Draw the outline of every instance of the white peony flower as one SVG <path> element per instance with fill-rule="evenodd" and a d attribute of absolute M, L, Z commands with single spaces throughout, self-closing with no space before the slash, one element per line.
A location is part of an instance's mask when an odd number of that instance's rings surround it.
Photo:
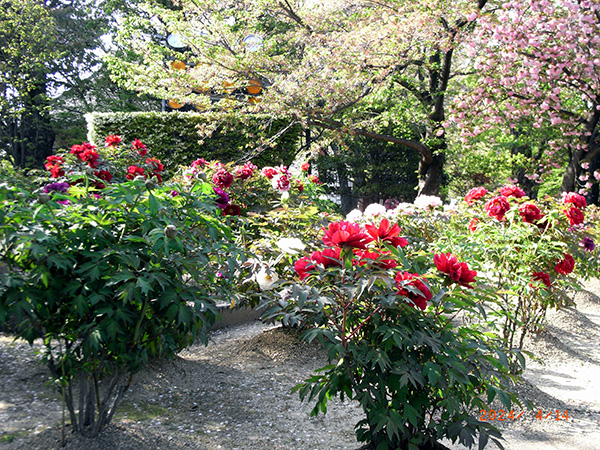
<path fill-rule="evenodd" d="M 386 214 L 387 208 L 383 205 L 376 203 L 372 203 L 366 207 L 363 215 L 366 217 L 375 217 Z"/>
<path fill-rule="evenodd" d="M 255 278 L 261 290 L 265 291 L 273 289 L 275 284 L 279 279 L 278 275 L 275 271 L 268 268 L 263 267 L 255 276 Z"/>
<path fill-rule="evenodd" d="M 277 247 L 285 253 L 290 254 L 297 254 L 302 251 L 306 248 L 305 244 L 298 238 L 280 238 L 276 243 Z"/>
<path fill-rule="evenodd" d="M 346 217 L 346 221 L 353 222 L 358 222 L 362 219 L 363 215 L 363 213 L 358 209 L 354 209 L 348 213 Z"/>
<path fill-rule="evenodd" d="M 438 207 L 443 205 L 442 201 L 438 196 L 419 195 L 415 200 L 413 204 L 416 208 L 425 209 L 433 208 Z"/>

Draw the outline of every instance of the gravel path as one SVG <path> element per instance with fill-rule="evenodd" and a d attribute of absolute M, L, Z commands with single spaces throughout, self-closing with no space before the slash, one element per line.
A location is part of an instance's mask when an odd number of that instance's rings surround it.
<path fill-rule="evenodd" d="M 297 395 L 290 393 L 291 388 L 325 363 L 324 355 L 315 347 L 299 341 L 294 332 L 258 322 L 214 331 L 209 347 L 193 346 L 185 350 L 173 361 L 152 365 L 137 376 L 111 426 L 95 440 L 69 436 L 65 448 L 70 450 L 181 449 L 273 450 L 354 450 L 359 447 L 354 438 L 353 425 L 363 417 L 357 405 L 333 401 L 326 416 L 309 417 L 310 405 L 300 403 Z M 590 450 L 600 448 L 600 349 L 600 281 L 594 280 L 573 298 L 577 306 L 549 312 L 547 331 L 530 339 L 528 346 L 540 359 L 529 363 L 523 392 L 539 409 L 525 412 L 515 421 L 493 422 L 503 427 L 507 450 L 569 449 Z M 0 450 L 61 449 L 60 429 L 62 410 L 60 398 L 44 383 L 49 379 L 45 368 L 37 363 L 38 357 L 28 345 L 0 335 Z M 553 420 L 557 408 L 562 414 L 568 409 L 569 420 Z M 554 410 L 554 416 L 541 420 L 534 418 L 540 408 L 545 416 Z M 463 449 L 446 443 L 453 450 Z"/>

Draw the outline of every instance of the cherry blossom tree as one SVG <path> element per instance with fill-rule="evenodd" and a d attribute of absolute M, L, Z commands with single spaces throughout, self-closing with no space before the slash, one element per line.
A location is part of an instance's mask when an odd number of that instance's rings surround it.
<path fill-rule="evenodd" d="M 473 90 L 457 99 L 454 118 L 461 130 L 465 143 L 473 136 L 506 124 L 508 133 L 518 134 L 531 129 L 546 129 L 545 136 L 553 135 L 542 144 L 544 150 L 535 171 L 529 174 L 530 179 L 541 181 L 546 173 L 559 164 L 561 156 L 568 160 L 562 183 L 562 190 L 587 192 L 592 202 L 598 202 L 598 181 L 600 174 L 600 2 L 596 0 L 533 0 L 527 2 L 509 1 L 502 3 L 494 13 L 484 13 L 477 19 L 478 25 L 466 46 L 466 54 L 473 59 L 477 79 Z"/>
<path fill-rule="evenodd" d="M 419 153 L 419 192 L 425 194 L 438 194 L 447 146 L 444 124 L 446 117 L 446 99 L 450 82 L 455 75 L 453 63 L 455 49 L 473 29 L 475 20 L 488 0 L 387 0 L 352 2 L 345 0 L 313 1 L 239 0 L 179 1 L 170 9 L 156 2 L 147 0 L 140 4 L 142 15 L 138 12 L 123 21 L 121 40 L 129 49 L 129 60 L 112 58 L 111 65 L 123 86 L 162 98 L 175 100 L 175 104 L 192 103 L 201 109 L 215 106 L 215 101 L 221 98 L 220 106 L 231 107 L 233 101 L 240 114 L 256 111 L 288 115 L 308 126 L 330 129 L 403 145 Z M 416 103 L 419 117 L 418 138 L 410 139 L 378 133 L 373 125 L 374 116 L 347 113 L 368 97 L 391 87 Z"/>

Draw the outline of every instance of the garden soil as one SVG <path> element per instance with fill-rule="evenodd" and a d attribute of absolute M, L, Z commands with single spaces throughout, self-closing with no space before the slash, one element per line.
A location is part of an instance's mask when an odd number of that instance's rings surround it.
<path fill-rule="evenodd" d="M 64 448 L 70 450 L 219 449 L 236 450 L 354 450 L 360 447 L 354 439 L 353 425 L 362 418 L 360 408 L 355 404 L 332 401 L 326 415 L 310 416 L 311 405 L 301 402 L 290 389 L 325 363 L 325 357 L 317 347 L 299 341 L 296 332 L 273 325 L 253 322 L 214 331 L 209 346 L 195 345 L 180 353 L 175 360 L 152 364 L 136 377 L 111 425 L 97 439 L 87 439 L 70 435 L 68 426 L 64 429 L 66 437 Z M 515 406 L 511 420 L 507 415 L 499 422 L 500 408 L 491 404 L 493 423 L 503 430 L 505 448 L 511 450 L 600 450 L 600 280 L 591 280 L 582 291 L 573 296 L 575 306 L 549 311 L 547 330 L 529 339 L 527 346 L 538 358 L 529 361 L 525 375 L 526 383 L 520 387 L 524 396 L 536 404 L 532 411 Z M 34 349 L 5 335 L 0 335 L 0 450 L 48 450 L 61 448 L 62 420 L 62 404 L 59 396 L 47 385 L 48 373 Z M 446 442 L 451 450 L 458 450 L 464 447 Z"/>

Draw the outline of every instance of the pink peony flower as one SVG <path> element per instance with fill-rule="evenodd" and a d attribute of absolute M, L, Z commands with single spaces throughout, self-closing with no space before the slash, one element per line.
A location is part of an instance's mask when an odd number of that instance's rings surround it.
<path fill-rule="evenodd" d="M 506 185 L 501 188 L 500 189 L 500 194 L 504 197 L 508 197 L 512 196 L 517 198 L 521 198 L 526 196 L 525 192 L 520 188 L 518 186 L 514 185 L 510 184 L 512 185 Z"/>
<path fill-rule="evenodd" d="M 271 183 L 274 189 L 275 189 L 282 193 L 285 192 L 289 191 L 291 188 L 291 183 L 289 178 L 287 174 L 278 174 L 271 179 Z"/>
<path fill-rule="evenodd" d="M 471 205 L 474 201 L 484 197 L 487 194 L 488 190 L 482 187 L 477 187 L 472 189 L 467 193 L 465 197 L 465 202 L 466 200 L 467 204 Z"/>
<path fill-rule="evenodd" d="M 227 170 L 223 167 L 216 170 L 212 177 L 212 182 L 218 187 L 224 189 L 230 187 L 234 179 L 234 175 Z"/>

